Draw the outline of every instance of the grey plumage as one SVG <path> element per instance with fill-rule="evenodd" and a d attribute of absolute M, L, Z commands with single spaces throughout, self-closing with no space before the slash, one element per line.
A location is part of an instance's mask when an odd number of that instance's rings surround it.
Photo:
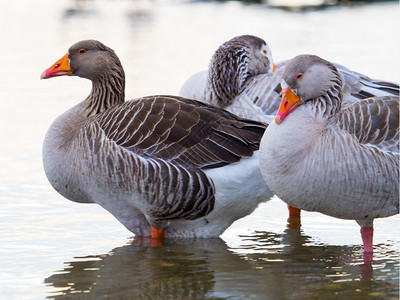
<path fill-rule="evenodd" d="M 386 96 L 378 98 L 369 98 L 364 101 L 357 102 L 340 112 L 336 119 L 336 125 L 345 130 L 356 137 L 361 144 L 367 144 L 374 145 L 382 150 L 389 151 L 394 153 L 398 152 L 399 140 L 399 121 L 398 98 L 391 96 Z"/>
<path fill-rule="evenodd" d="M 109 211 L 132 232 L 139 235 L 149 235 L 149 226 L 160 228 L 167 226 L 173 220 L 193 220 L 207 216 L 212 212 L 216 215 L 215 208 L 217 182 L 207 174 L 208 170 L 236 164 L 245 158 L 252 159 L 267 125 L 254 121 L 243 119 L 221 109 L 196 101 L 174 96 L 150 96 L 124 102 L 125 77 L 122 66 L 114 51 L 97 41 L 90 40 L 76 43 L 68 51 L 70 74 L 90 79 L 93 83 L 91 92 L 86 99 L 57 118 L 46 135 L 43 150 L 44 167 L 47 177 L 54 188 L 65 197 L 75 202 L 97 203 Z M 259 193 L 265 193 L 265 199 L 259 200 L 257 194 L 249 208 L 232 213 L 227 218 L 198 231 L 200 236 L 217 236 L 238 218 L 255 209 L 258 203 L 267 200 L 270 192 L 265 186 Z M 190 225 L 180 224 L 170 228 L 170 235 L 195 236 L 197 224 Z M 57 63 L 43 73 L 42 78 L 65 75 L 67 71 L 59 70 L 61 63 Z M 219 202 L 230 201 L 225 195 Z M 237 200 L 232 196 L 232 203 Z M 254 167 L 255 172 L 260 172 Z"/>
<path fill-rule="evenodd" d="M 355 219 L 361 226 L 365 252 L 372 253 L 372 228 L 374 218 L 387 217 L 399 213 L 399 96 L 386 96 L 366 98 L 340 107 L 344 97 L 339 91 L 342 84 L 336 68 L 330 63 L 316 56 L 300 55 L 289 62 L 283 76 L 285 85 L 301 99 L 301 105 L 295 98 L 292 102 L 299 106 L 290 107 L 290 102 L 284 97 L 280 111 L 290 111 L 278 124 L 271 123 L 263 137 L 260 149 L 260 164 L 263 175 L 269 187 L 281 199 L 290 205 L 301 209 L 320 212 L 334 217 L 346 219 Z"/>
<path fill-rule="evenodd" d="M 212 57 L 207 71 L 203 71 L 195 74 L 186 81 L 179 92 L 181 96 L 192 98 L 224 108 L 233 113 L 243 117 L 268 123 L 271 122 L 278 109 L 281 96 L 281 88 L 280 84 L 283 72 L 289 61 L 285 60 L 276 64 L 276 71 L 272 72 L 273 61 L 271 51 L 268 46 L 263 40 L 253 36 L 238 36 L 226 42 L 220 46 Z M 339 72 L 343 85 L 343 105 L 364 99 L 369 97 L 391 95 L 399 95 L 399 84 L 372 78 L 349 69 L 337 63 L 332 63 Z M 259 55 L 261 49 L 267 49 L 269 55 L 263 56 Z"/>
<path fill-rule="evenodd" d="M 214 54 L 211 60 L 208 73 L 208 83 L 214 92 L 218 106 L 224 108 L 231 104 L 237 95 L 243 91 L 246 81 L 252 76 L 269 72 L 272 68 L 273 62 L 269 58 L 270 52 L 267 48 L 265 41 L 257 37 L 249 35 L 242 35 L 234 38 L 226 42 L 219 47 Z M 266 53 L 261 52 L 264 48 Z"/>

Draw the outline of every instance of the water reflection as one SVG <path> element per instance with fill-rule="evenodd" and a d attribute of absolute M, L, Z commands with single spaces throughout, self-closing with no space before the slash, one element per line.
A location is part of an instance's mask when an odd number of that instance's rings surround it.
<path fill-rule="evenodd" d="M 377 297 L 381 299 L 389 299 L 398 295 L 398 252 L 391 250 L 385 251 L 385 245 L 378 245 L 380 256 L 371 264 L 365 265 L 361 258 L 362 247 L 332 246 L 317 243 L 297 229 L 288 229 L 282 234 L 267 232 L 257 232 L 252 235 L 242 237 L 242 246 L 230 249 L 222 239 L 166 240 L 163 247 L 151 247 L 149 239 L 134 239 L 131 244 L 113 249 L 108 254 L 75 258 L 72 262 L 65 262 L 64 268 L 45 279 L 45 283 L 54 288 L 48 298 L 57 299 L 87 293 L 93 298 L 106 295 L 113 298 L 123 297 L 129 294 L 132 299 L 321 299 L 329 299 L 339 296 L 360 298 Z"/>
<path fill-rule="evenodd" d="M 176 240 L 168 242 L 162 247 L 150 247 L 150 239 L 134 239 L 132 244 L 116 248 L 105 255 L 94 256 L 79 258 L 75 261 L 65 263 L 66 267 L 61 271 L 45 279 L 45 282 L 57 288 L 60 292 L 55 297 L 74 294 L 78 292 L 83 293 L 90 292 L 92 297 L 104 295 L 115 297 L 129 295 L 133 299 L 148 299 L 168 296 L 167 297 L 173 299 L 184 299 L 188 297 L 199 298 L 206 298 L 207 293 L 213 291 L 215 284 L 215 273 L 221 268 L 224 263 L 235 264 L 234 260 L 241 261 L 238 257 L 227 250 L 225 243 L 220 239 L 188 240 Z"/>
<path fill-rule="evenodd" d="M 275 265 L 276 276 L 282 279 L 282 286 L 290 286 L 297 294 L 286 294 L 288 299 L 327 299 L 334 298 L 340 295 L 344 297 L 353 297 L 359 299 L 366 299 L 370 296 L 379 296 L 383 299 L 389 299 L 398 295 L 398 252 L 383 244 L 379 245 L 375 251 L 379 253 L 374 262 L 364 263 L 362 256 L 362 246 L 333 246 L 316 243 L 311 237 L 303 235 L 299 229 L 286 229 L 285 233 L 281 235 L 269 232 L 259 232 L 252 236 L 242 237 L 244 242 L 243 249 L 251 249 L 251 253 L 246 254 L 246 258 L 257 263 L 258 268 L 271 268 L 271 262 L 280 262 Z M 387 282 L 379 281 L 385 275 Z"/>

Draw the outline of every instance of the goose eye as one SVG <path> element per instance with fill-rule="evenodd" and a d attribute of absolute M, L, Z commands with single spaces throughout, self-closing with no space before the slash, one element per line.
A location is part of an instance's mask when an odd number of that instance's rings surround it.
<path fill-rule="evenodd" d="M 266 49 L 265 49 L 261 52 L 263 52 L 263 54 L 267 55 L 268 53 Z"/>
<path fill-rule="evenodd" d="M 88 51 L 87 50 L 82 48 L 83 49 L 79 49 L 78 52 L 80 54 L 84 54 Z"/>
<path fill-rule="evenodd" d="M 298 75 L 297 73 L 296 80 L 297 80 L 301 78 L 302 78 L 303 74 L 304 73 L 299 73 Z"/>

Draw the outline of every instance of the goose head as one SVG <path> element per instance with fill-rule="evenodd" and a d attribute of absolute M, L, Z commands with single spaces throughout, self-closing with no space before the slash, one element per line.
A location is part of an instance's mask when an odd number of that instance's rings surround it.
<path fill-rule="evenodd" d="M 292 59 L 285 68 L 281 82 L 282 90 L 282 100 L 275 121 L 278 124 L 299 105 L 305 103 L 309 103 L 313 105 L 313 109 L 325 115 L 331 115 L 340 108 L 342 97 L 342 81 L 339 72 L 333 64 L 315 55 L 299 55 Z"/>
<path fill-rule="evenodd" d="M 73 76 L 77 76 L 88 79 L 93 81 L 100 80 L 109 74 L 115 73 L 120 75 L 120 77 L 124 77 L 122 65 L 119 59 L 113 50 L 96 40 L 84 40 L 78 42 L 71 46 L 66 54 L 49 68 L 44 71 L 41 75 L 41 79 L 46 79 L 54 77 L 68 75 Z"/>
<path fill-rule="evenodd" d="M 259 74 L 274 72 L 276 68 L 272 56 L 272 52 L 270 48 L 264 40 L 255 36 L 249 35 L 244 35 L 232 39 L 229 41 L 233 44 L 242 45 L 243 49 L 247 52 L 248 56 L 248 75 L 253 76 Z"/>
<path fill-rule="evenodd" d="M 53 64 L 50 68 L 46 69 L 41 75 L 41 79 L 46 79 L 64 75 L 77 76 L 88 79 L 92 81 L 92 91 L 86 99 L 85 110 L 84 114 L 88 117 L 100 113 L 117 104 L 124 102 L 125 94 L 125 74 L 123 68 L 119 59 L 113 50 L 96 40 L 83 40 L 72 45 L 64 56 Z"/>
<path fill-rule="evenodd" d="M 208 77 L 209 83 L 218 100 L 220 108 L 228 106 L 243 89 L 243 87 L 249 77 L 261 74 L 269 73 L 275 71 L 275 65 L 273 62 L 271 50 L 265 41 L 258 37 L 250 35 L 244 35 L 235 37 L 221 45 L 214 54 L 210 62 L 209 72 Z"/>

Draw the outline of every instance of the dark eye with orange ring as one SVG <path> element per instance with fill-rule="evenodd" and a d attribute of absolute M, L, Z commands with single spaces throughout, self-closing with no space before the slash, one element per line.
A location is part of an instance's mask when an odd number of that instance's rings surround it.
<path fill-rule="evenodd" d="M 296 80 L 300 79 L 301 77 L 302 79 L 303 73 L 298 73 L 296 77 Z"/>
<path fill-rule="evenodd" d="M 267 50 L 264 49 L 262 52 L 266 55 L 267 55 Z"/>
<path fill-rule="evenodd" d="M 84 54 L 88 51 L 87 50 L 82 48 L 83 49 L 79 49 L 78 52 L 80 54 Z"/>

